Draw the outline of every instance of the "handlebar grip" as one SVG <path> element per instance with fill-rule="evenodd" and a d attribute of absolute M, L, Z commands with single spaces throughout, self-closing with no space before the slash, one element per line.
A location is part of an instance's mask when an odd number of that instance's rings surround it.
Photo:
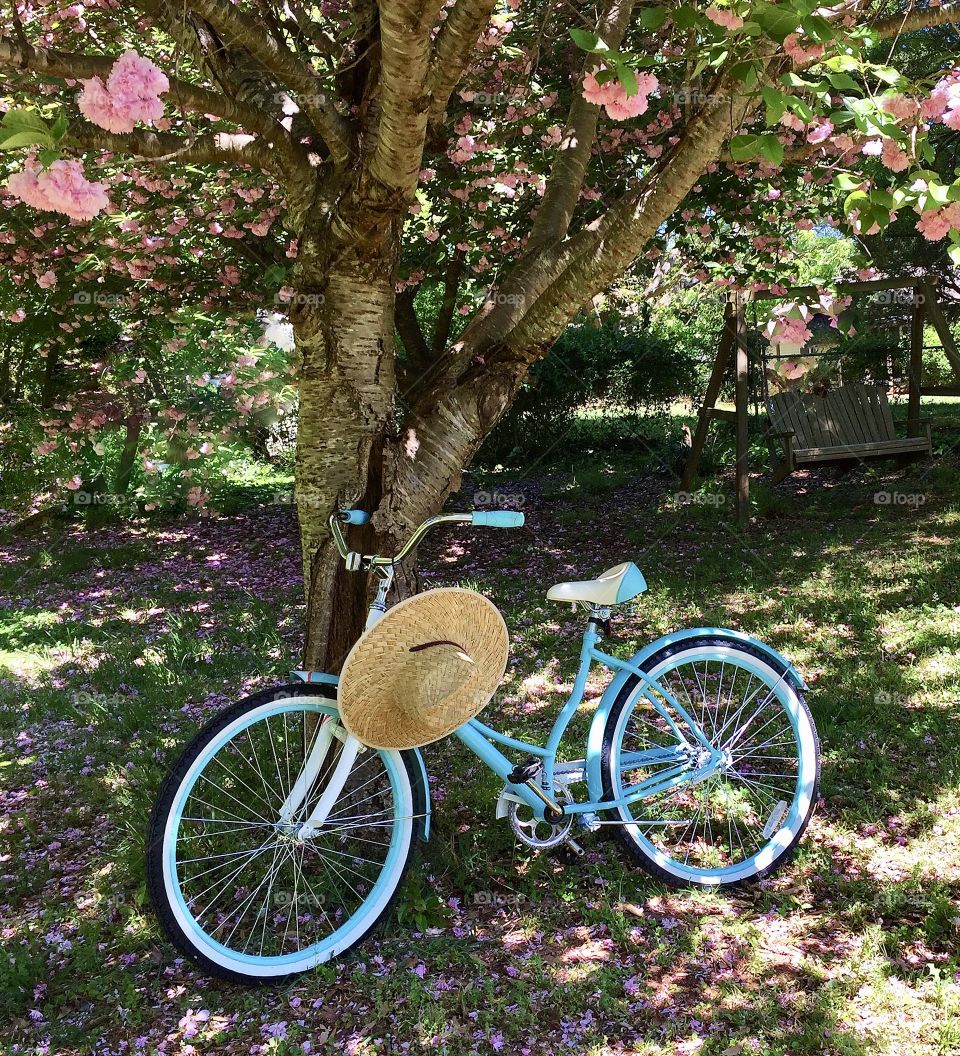
<path fill-rule="evenodd" d="M 344 524 L 359 525 L 367 524 L 370 520 L 370 514 L 358 509 L 351 509 L 349 510 L 341 510 L 339 514 L 340 519 Z"/>
<path fill-rule="evenodd" d="M 524 526 L 525 518 L 523 512 L 505 511 L 494 511 L 488 512 L 472 511 L 471 523 L 476 526 L 484 526 L 504 528 L 512 528 Z"/>

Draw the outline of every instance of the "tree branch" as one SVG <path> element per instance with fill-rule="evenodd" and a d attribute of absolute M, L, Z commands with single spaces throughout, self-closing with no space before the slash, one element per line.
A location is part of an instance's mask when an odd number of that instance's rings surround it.
<path fill-rule="evenodd" d="M 101 150 L 155 160 L 218 164 L 232 162 L 258 167 L 266 171 L 276 172 L 276 160 L 268 146 L 251 134 L 207 133 L 193 138 L 174 134 L 140 130 L 129 133 L 114 133 L 106 131 L 86 121 L 72 123 L 65 139 L 66 145 L 85 150 Z"/>
<path fill-rule="evenodd" d="M 596 60 L 588 59 L 582 64 L 580 77 L 575 85 L 566 124 L 546 186 L 545 193 L 527 243 L 527 252 L 542 244 L 563 238 L 568 229 L 581 192 L 592 152 L 601 108 L 584 100 L 581 88 L 582 72 Z M 626 31 L 635 0 L 611 0 L 597 27 L 597 35 L 614 50 L 618 49 Z"/>
<path fill-rule="evenodd" d="M 431 359 L 430 350 L 417 317 L 414 305 L 418 287 L 412 286 L 406 288 L 397 295 L 395 305 L 395 324 L 410 365 L 414 371 L 420 372 L 428 367 Z"/>
<path fill-rule="evenodd" d="M 430 31 L 439 8 L 439 0 L 380 0 L 381 57 L 378 140 L 370 164 L 370 173 L 375 181 L 396 194 L 399 202 L 404 202 L 412 196 L 417 184 L 426 136 L 427 118 L 427 101 L 425 88 L 430 56 Z"/>
<path fill-rule="evenodd" d="M 225 36 L 244 48 L 289 91 L 302 111 L 310 120 L 325 142 L 336 165 L 345 166 L 352 154 L 353 136 L 348 122 L 340 115 L 324 90 L 321 81 L 305 62 L 266 32 L 256 19 L 244 12 L 228 0 L 190 0 L 189 8 L 208 20 Z"/>
<path fill-rule="evenodd" d="M 282 170 L 284 166 L 303 175 L 311 172 L 306 156 L 291 139 L 284 128 L 268 114 L 258 108 L 232 100 L 223 95 L 174 77 L 169 77 L 171 99 L 183 109 L 202 114 L 209 114 L 238 124 L 252 132 L 256 132 L 275 148 L 283 164 L 271 163 L 271 171 Z M 49 77 L 84 80 L 108 75 L 118 56 L 94 56 L 35 47 L 0 35 L 0 65 Z"/>
<path fill-rule="evenodd" d="M 427 85 L 427 90 L 431 98 L 428 117 L 432 124 L 442 120 L 453 91 L 467 67 L 474 57 L 477 40 L 489 21 L 497 0 L 456 0 L 456 4 L 449 13 L 438 34 L 433 48 Z"/>
<path fill-rule="evenodd" d="M 883 39 L 925 28 L 954 23 L 960 23 L 960 3 L 954 2 L 935 7 L 916 8 L 904 14 L 900 14 L 882 19 L 873 24 L 872 29 Z"/>

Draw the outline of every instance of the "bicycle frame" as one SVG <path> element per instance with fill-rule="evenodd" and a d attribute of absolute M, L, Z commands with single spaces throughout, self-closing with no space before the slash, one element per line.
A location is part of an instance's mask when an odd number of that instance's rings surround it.
<path fill-rule="evenodd" d="M 557 752 L 569 724 L 583 700 L 586 683 L 592 664 L 597 661 L 616 673 L 602 697 L 587 739 L 585 759 L 559 765 L 568 776 L 567 783 L 586 782 L 591 799 L 563 804 L 563 814 L 584 814 L 620 808 L 683 784 L 695 785 L 723 769 L 726 754 L 713 747 L 696 721 L 674 696 L 641 668 L 644 660 L 659 648 L 685 638 L 706 635 L 750 644 L 776 661 L 783 669 L 782 677 L 802 688 L 804 681 L 789 662 L 769 646 L 743 633 L 722 628 L 688 629 L 652 642 L 627 662 L 598 649 L 600 622 L 610 617 L 608 608 L 590 606 L 591 615 L 583 637 L 578 670 L 570 696 L 554 723 L 545 747 L 507 736 L 474 718 L 453 732 L 492 772 L 502 779 L 513 797 L 530 807 L 540 819 L 552 802 L 558 769 Z M 623 685 L 632 676 L 640 682 L 642 694 L 665 721 L 677 738 L 676 745 L 623 754 L 620 761 L 629 767 L 672 763 L 616 798 L 603 799 L 601 768 L 602 729 Z M 409 553 L 430 527 L 438 523 L 494 523 L 493 518 L 520 517 L 499 512 L 488 514 L 447 514 L 430 518 L 417 529 L 397 554 L 387 557 L 349 552 L 336 514 L 330 518 L 331 533 L 348 569 L 375 571 L 379 580 L 377 594 L 369 609 L 366 625 L 368 630 L 383 617 L 396 563 Z M 509 780 L 515 765 L 499 750 L 498 745 L 542 759 L 538 782 L 516 784 Z M 326 816 L 326 801 L 322 801 L 307 820 L 305 832 L 323 824 Z M 317 672 L 297 671 L 294 676 L 305 681 L 321 681 L 336 685 L 339 678 Z M 365 523 L 369 516 L 359 511 L 346 511 L 349 523 Z M 330 795 L 336 798 L 347 772 L 335 777 Z M 361 747 L 352 735 L 346 736 L 345 747 L 355 754 Z M 430 808 L 422 757 L 416 753 L 424 779 L 427 815 Z M 503 528 L 517 525 L 502 523 Z"/>
<path fill-rule="evenodd" d="M 712 775 L 721 765 L 723 754 L 714 749 L 696 721 L 668 691 L 633 663 L 610 655 L 597 648 L 600 637 L 592 617 L 583 636 L 578 670 L 571 693 L 554 723 L 545 747 L 510 737 L 474 718 L 454 731 L 454 735 L 509 786 L 510 792 L 542 817 L 545 803 L 527 786 L 509 781 L 514 765 L 495 745 L 527 753 L 542 760 L 541 786 L 549 794 L 553 793 L 557 752 L 570 722 L 582 702 L 587 679 L 593 663 L 597 661 L 613 671 L 635 675 L 641 681 L 644 696 L 664 719 L 677 737 L 676 746 L 631 753 L 623 758 L 627 763 L 639 766 L 648 763 L 675 763 L 636 785 L 623 796 L 612 800 L 593 799 L 564 805 L 564 814 L 590 813 L 625 806 L 682 784 L 695 784 Z M 582 779 L 588 781 L 587 773 L 597 761 L 585 758 Z M 702 766 L 691 768 L 691 762 L 701 751 L 706 755 Z M 658 697 L 673 709 L 687 731 L 683 730 Z"/>

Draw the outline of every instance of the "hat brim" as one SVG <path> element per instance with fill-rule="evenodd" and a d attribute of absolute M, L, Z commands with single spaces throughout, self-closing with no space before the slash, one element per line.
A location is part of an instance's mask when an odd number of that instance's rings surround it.
<path fill-rule="evenodd" d="M 404 749 L 419 747 L 445 737 L 481 712 L 494 694 L 505 672 L 510 641 L 504 619 L 487 597 L 463 588 L 440 588 L 412 596 L 393 607 L 358 640 L 345 661 L 338 686 L 338 705 L 344 726 L 361 742 L 373 748 Z"/>

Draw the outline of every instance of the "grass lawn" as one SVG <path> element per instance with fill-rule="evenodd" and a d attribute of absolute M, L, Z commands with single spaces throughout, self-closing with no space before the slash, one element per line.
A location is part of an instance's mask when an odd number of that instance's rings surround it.
<path fill-rule="evenodd" d="M 679 504 L 665 475 L 640 477 L 624 463 L 471 481 L 455 506 L 469 507 L 476 488 L 512 495 L 527 513 L 527 528 L 513 533 L 465 529 L 439 530 L 420 555 L 428 583 L 477 585 L 501 607 L 512 633 L 512 662 L 490 717 L 509 731 L 542 739 L 573 678 L 582 618 L 543 598 L 548 585 L 633 558 L 645 572 L 651 589 L 615 621 L 614 649 L 627 656 L 646 640 L 687 624 L 727 624 L 760 636 L 790 656 L 804 672 L 823 745 L 822 801 L 799 854 L 785 871 L 761 885 L 726 896 L 670 891 L 632 867 L 610 839 L 584 836 L 584 858 L 531 857 L 493 815 L 498 786 L 455 741 L 426 748 L 434 798 L 434 832 L 388 926 L 348 959 L 280 988 L 254 991 L 204 978 L 165 943 L 145 901 L 142 849 L 147 814 L 165 765 L 199 723 L 236 696 L 284 678 L 297 653 L 302 600 L 293 510 L 281 502 L 203 518 L 148 521 L 94 531 L 52 523 L 37 534 L 0 544 L 0 928 L 0 1053 L 442 1053 L 576 1054 L 822 1054 L 912 1056 L 960 1052 L 960 464 L 947 458 L 900 473 L 887 469 L 755 489 L 757 511 L 750 534 L 738 535 L 724 491 L 712 485 L 695 505 Z M 596 678 L 575 729 L 584 730 L 602 683 Z"/>

